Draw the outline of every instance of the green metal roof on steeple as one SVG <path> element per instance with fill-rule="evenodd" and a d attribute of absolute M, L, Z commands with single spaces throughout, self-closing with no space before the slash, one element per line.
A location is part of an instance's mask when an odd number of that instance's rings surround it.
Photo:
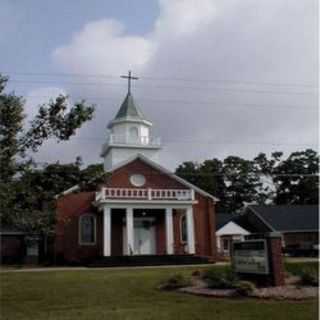
<path fill-rule="evenodd" d="M 114 120 L 127 119 L 129 118 L 133 120 L 146 120 L 145 116 L 143 114 L 139 108 L 136 105 L 134 101 L 133 97 L 129 91 L 119 110 L 114 119 Z"/>
<path fill-rule="evenodd" d="M 125 121 L 133 121 L 144 122 L 147 126 L 152 126 L 152 123 L 146 119 L 142 112 L 137 106 L 134 101 L 133 97 L 131 93 L 131 80 L 138 80 L 138 78 L 131 75 L 131 71 L 129 71 L 127 76 L 121 76 L 121 78 L 129 79 L 128 80 L 128 92 L 118 112 L 113 120 L 109 123 L 108 128 L 110 128 L 116 123 L 122 122 Z"/>

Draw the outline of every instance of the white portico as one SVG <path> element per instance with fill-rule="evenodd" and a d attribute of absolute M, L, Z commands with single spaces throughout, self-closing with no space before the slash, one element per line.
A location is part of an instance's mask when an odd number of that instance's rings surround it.
<path fill-rule="evenodd" d="M 125 219 L 123 229 L 123 255 L 146 254 L 156 254 L 155 245 L 155 227 L 144 228 L 143 222 L 151 222 L 154 217 L 143 213 L 146 211 L 164 216 L 165 234 L 165 245 L 166 249 L 165 253 L 169 255 L 175 253 L 174 246 L 173 210 L 179 210 L 185 212 L 186 222 L 186 231 L 187 236 L 186 247 L 186 253 L 195 254 L 194 224 L 193 209 L 192 205 L 196 202 L 194 198 L 194 190 L 182 189 L 139 189 L 117 188 L 103 188 L 100 192 L 96 194 L 96 203 L 103 212 L 103 252 L 104 256 L 110 256 L 112 244 L 112 226 L 111 219 L 118 213 L 113 211 L 113 209 L 123 209 L 125 213 Z M 142 214 L 138 215 L 142 210 Z"/>

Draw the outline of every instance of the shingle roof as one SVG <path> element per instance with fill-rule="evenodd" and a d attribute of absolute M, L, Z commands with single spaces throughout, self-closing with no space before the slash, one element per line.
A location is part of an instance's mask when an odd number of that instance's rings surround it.
<path fill-rule="evenodd" d="M 119 110 L 114 119 L 115 120 L 125 119 L 127 118 L 141 120 L 146 120 L 146 119 L 142 112 L 137 106 L 135 102 L 131 93 L 128 93 Z"/>
<path fill-rule="evenodd" d="M 228 223 L 229 222 L 233 220 L 234 220 L 235 216 L 233 214 L 227 213 L 217 213 L 216 216 L 216 230 L 218 230 Z"/>
<path fill-rule="evenodd" d="M 268 224 L 276 231 L 282 232 L 283 231 L 305 231 L 318 230 L 319 226 L 319 206 L 315 205 L 311 205 L 273 206 L 260 206 L 253 205 L 247 207 L 258 215 L 263 220 Z"/>

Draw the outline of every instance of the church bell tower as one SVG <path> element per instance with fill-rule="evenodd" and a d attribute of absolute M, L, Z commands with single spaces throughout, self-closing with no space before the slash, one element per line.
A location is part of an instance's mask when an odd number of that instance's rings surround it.
<path fill-rule="evenodd" d="M 120 77 L 128 79 L 128 92 L 118 112 L 113 120 L 108 125 L 108 134 L 106 143 L 103 145 L 101 155 L 104 159 L 104 167 L 105 171 L 110 171 L 115 166 L 139 153 L 147 157 L 156 162 L 158 161 L 158 152 L 161 148 L 160 138 L 156 138 L 151 135 L 151 131 L 152 123 L 145 118 L 145 117 L 134 101 L 131 91 L 131 81 L 139 78 L 131 76 L 131 71 L 129 71 L 128 76 L 122 76 Z"/>

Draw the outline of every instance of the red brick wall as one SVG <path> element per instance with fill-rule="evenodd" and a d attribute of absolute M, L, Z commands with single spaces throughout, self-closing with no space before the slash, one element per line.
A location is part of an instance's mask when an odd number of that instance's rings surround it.
<path fill-rule="evenodd" d="M 216 256 L 216 248 L 215 225 L 215 216 L 214 205 L 212 200 L 201 195 L 196 193 L 196 199 L 198 202 L 198 204 L 193 205 L 194 220 L 195 232 L 195 240 L 196 254 L 203 256 L 209 256 L 215 258 Z M 174 210 L 174 236 L 175 254 L 187 254 L 187 243 L 181 241 L 181 217 L 185 214 L 185 210 Z"/>
<path fill-rule="evenodd" d="M 144 188 L 175 189 L 189 189 L 177 181 L 173 179 L 167 175 L 155 169 L 142 161 L 138 159 L 114 171 L 111 176 L 106 179 L 105 186 L 112 187 L 135 188 L 134 186 L 130 184 L 130 176 L 133 174 L 140 174 L 144 175 L 146 179 L 146 184 L 142 187 Z"/>
<path fill-rule="evenodd" d="M 165 222 L 165 218 L 164 214 L 159 213 L 156 219 L 157 219 L 156 230 L 156 251 L 158 255 L 161 255 L 166 254 L 166 239 Z"/>
<path fill-rule="evenodd" d="M 57 259 L 62 257 L 69 262 L 79 262 L 85 259 L 97 257 L 102 254 L 102 216 L 92 204 L 94 197 L 94 192 L 84 192 L 82 193 L 70 194 L 58 199 L 57 204 L 57 219 L 56 232 L 55 251 Z M 94 214 L 96 217 L 96 224 L 97 228 L 96 233 L 96 245 L 79 245 L 79 217 L 87 213 Z"/>
<path fill-rule="evenodd" d="M 184 210 L 179 209 L 181 210 L 176 209 L 173 213 L 173 219 L 174 239 L 174 253 L 177 254 L 186 254 L 185 247 L 186 249 L 186 243 L 181 241 L 181 219 L 184 214 L 185 214 Z"/>
<path fill-rule="evenodd" d="M 214 208 L 213 201 L 209 198 L 207 198 L 199 194 L 196 194 L 196 200 L 198 200 L 198 204 L 193 205 L 195 224 L 195 236 L 196 254 L 203 256 L 210 256 L 214 257 L 216 253 L 216 246 L 214 218 Z"/>
<path fill-rule="evenodd" d="M 270 284 L 274 286 L 283 286 L 285 283 L 285 270 L 283 261 L 281 237 L 280 236 L 278 237 L 268 237 L 267 240 L 268 245 L 269 249 L 269 256 L 271 272 L 270 277 Z"/>

